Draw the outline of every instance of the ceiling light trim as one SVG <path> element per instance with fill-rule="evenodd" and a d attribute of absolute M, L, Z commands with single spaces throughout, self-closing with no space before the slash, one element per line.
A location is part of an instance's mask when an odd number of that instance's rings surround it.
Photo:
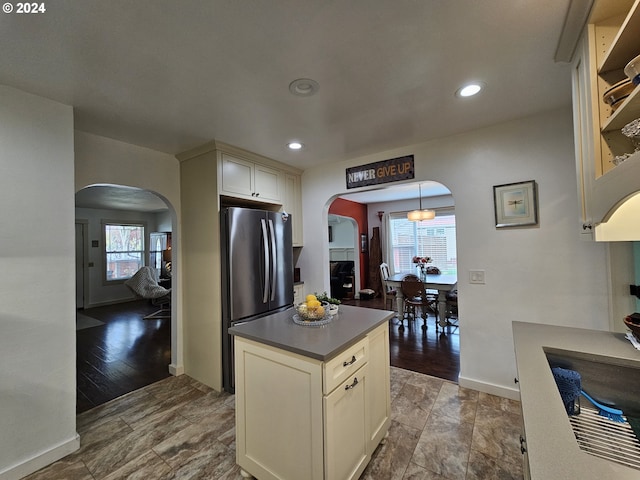
<path fill-rule="evenodd" d="M 287 144 L 287 147 L 291 150 L 297 151 L 302 149 L 304 148 L 304 144 L 298 141 L 292 141 Z"/>
<path fill-rule="evenodd" d="M 455 93 L 455 96 L 459 98 L 469 98 L 477 95 L 485 89 L 486 85 L 484 82 L 469 82 L 460 87 Z"/>
<path fill-rule="evenodd" d="M 319 84 L 315 80 L 306 78 L 300 78 L 293 81 L 289 84 L 289 90 L 292 94 L 296 96 L 307 97 L 315 95 L 319 90 Z"/>

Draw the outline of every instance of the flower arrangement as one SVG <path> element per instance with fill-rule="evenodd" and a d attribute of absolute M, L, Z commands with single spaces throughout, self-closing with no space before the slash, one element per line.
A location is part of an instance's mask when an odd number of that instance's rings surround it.
<path fill-rule="evenodd" d="M 413 256 L 412 261 L 420 271 L 420 275 L 419 275 L 422 279 L 426 278 L 427 270 L 427 264 L 431 262 L 433 260 L 429 257 L 425 257 Z"/>

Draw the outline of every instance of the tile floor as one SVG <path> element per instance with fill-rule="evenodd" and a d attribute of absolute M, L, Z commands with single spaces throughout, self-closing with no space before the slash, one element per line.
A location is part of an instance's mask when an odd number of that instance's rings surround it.
<path fill-rule="evenodd" d="M 165 379 L 78 415 L 77 430 L 81 437 L 81 447 L 78 451 L 26 478 L 30 480 L 59 479 L 77 480 L 154 479 L 242 479 L 235 461 L 234 397 L 226 393 L 218 393 L 185 375 Z M 518 402 L 463 388 L 449 381 L 402 369 L 391 367 L 392 422 L 386 443 L 379 446 L 361 479 L 374 480 L 388 479 L 409 480 L 460 479 L 522 479 L 522 461 L 519 449 L 520 411 Z"/>

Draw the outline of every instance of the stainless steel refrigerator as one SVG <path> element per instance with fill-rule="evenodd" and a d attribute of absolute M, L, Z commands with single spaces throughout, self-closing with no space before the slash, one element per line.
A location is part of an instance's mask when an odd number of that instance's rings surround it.
<path fill-rule="evenodd" d="M 292 229 L 289 215 L 285 213 L 235 207 L 221 209 L 222 316 L 223 385 L 225 390 L 234 393 L 235 384 L 234 380 L 233 337 L 228 334 L 228 329 L 235 324 L 251 321 L 268 314 L 289 308 L 293 303 L 293 268 Z"/>

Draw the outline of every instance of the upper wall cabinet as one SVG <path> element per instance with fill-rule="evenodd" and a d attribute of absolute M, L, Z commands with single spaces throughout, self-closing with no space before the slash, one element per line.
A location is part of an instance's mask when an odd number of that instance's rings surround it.
<path fill-rule="evenodd" d="M 284 189 L 283 210 L 289 213 L 292 219 L 292 242 L 294 247 L 303 245 L 302 218 L 301 211 L 302 213 L 301 186 L 301 179 L 299 175 L 284 173 Z"/>
<path fill-rule="evenodd" d="M 263 165 L 222 153 L 221 161 L 222 165 L 221 185 L 220 194 L 237 197 L 242 197 L 263 202 L 272 203 L 282 203 L 283 177 L 280 171 Z"/>
<path fill-rule="evenodd" d="M 627 96 L 612 106 L 604 100 L 612 87 L 627 79 L 624 70 L 626 64 L 640 54 L 640 0 L 596 0 L 573 63 L 573 94 L 575 141 L 579 196 L 581 200 L 580 220 L 582 231 L 590 236 L 599 223 L 606 222 L 610 213 L 629 197 L 640 190 L 640 152 L 636 152 L 632 141 L 620 131 L 624 126 L 640 117 L 640 87 L 636 86 Z"/>
<path fill-rule="evenodd" d="M 272 206 L 282 205 L 279 210 L 292 214 L 292 234 L 293 246 L 303 246 L 301 171 L 271 159 L 216 141 L 216 149 L 218 153 L 219 177 L 219 195 L 242 200 L 254 205 L 261 203 Z"/>

